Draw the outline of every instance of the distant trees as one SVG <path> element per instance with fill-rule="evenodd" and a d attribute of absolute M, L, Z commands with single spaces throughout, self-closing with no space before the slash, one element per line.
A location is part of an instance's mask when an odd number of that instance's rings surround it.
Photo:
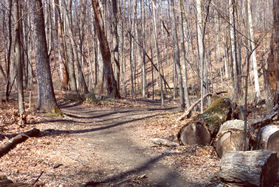
<path fill-rule="evenodd" d="M 133 98 L 144 97 L 161 100 L 161 104 L 165 105 L 165 100 L 172 95 L 175 99 L 179 97 L 182 110 L 189 107 L 193 101 L 209 92 L 227 90 L 235 100 L 241 102 L 245 69 L 251 71 L 249 78 L 249 90 L 253 90 L 257 99 L 261 99 L 264 86 L 262 72 L 269 50 L 265 41 L 269 33 L 272 1 L 257 0 L 253 1 L 219 0 L 204 1 L 198 0 L 140 0 L 109 0 L 105 1 L 93 0 L 56 0 L 42 1 L 41 5 L 44 16 L 40 24 L 31 22 L 31 14 L 37 17 L 38 11 L 30 9 L 37 0 L 27 1 L 3 0 L 0 5 L 0 36 L 1 40 L 0 53 L 0 67 L 1 87 L 6 93 L 6 100 L 8 100 L 12 89 L 18 90 L 33 89 L 32 83 L 38 83 L 38 92 L 44 92 L 40 84 L 51 85 L 50 80 L 54 77 L 53 86 L 50 90 L 57 89 L 66 90 L 79 94 L 93 92 L 117 98 L 129 96 Z M 266 86 L 276 78 L 275 66 L 270 62 L 266 73 Z M 272 39 L 269 61 L 273 62 L 276 57 L 275 30 Z M 251 68 L 246 67 L 246 56 L 251 53 Z M 16 2 L 20 4 L 20 10 L 27 14 L 17 15 Z M 201 111 L 207 106 L 208 102 L 201 102 Z M 276 86 L 272 85 L 269 98 L 274 92 Z M 34 58 L 39 68 L 34 72 Z M 45 41 L 37 37 L 44 34 Z M 22 69 L 22 87 L 20 79 Z M 36 60 L 45 58 L 44 62 Z"/>

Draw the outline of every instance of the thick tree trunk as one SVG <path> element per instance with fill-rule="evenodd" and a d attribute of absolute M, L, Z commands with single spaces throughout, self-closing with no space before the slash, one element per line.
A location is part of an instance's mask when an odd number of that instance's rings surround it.
<path fill-rule="evenodd" d="M 100 49 L 102 54 L 104 65 L 104 74 L 106 82 L 106 86 L 107 90 L 109 96 L 115 98 L 120 98 L 120 94 L 118 89 L 117 87 L 117 83 L 114 77 L 111 61 L 111 55 L 107 39 L 107 36 L 105 35 L 103 22 L 99 4 L 98 0 L 92 0 L 93 10 L 94 8 L 95 19 L 95 23 L 97 27 L 98 39 L 99 39 Z"/>
<path fill-rule="evenodd" d="M 46 38 L 44 21 L 44 17 L 41 0 L 32 0 L 31 4 L 32 8 L 32 12 L 34 28 L 34 42 L 36 65 L 37 76 L 38 90 L 38 98 L 37 109 L 42 110 L 48 112 L 56 112 L 60 111 L 56 103 L 50 69 L 49 58 L 47 51 L 47 45 Z"/>
<path fill-rule="evenodd" d="M 270 151 L 264 150 L 257 151 L 234 151 L 226 152 L 223 156 L 221 160 L 220 167 L 221 165 L 220 177 L 224 182 L 242 186 L 258 186 L 262 187 L 267 186 L 274 186 L 277 176 L 278 165 L 278 161 L 276 153 Z"/>
<path fill-rule="evenodd" d="M 277 0 L 273 0 L 273 30 L 270 45 L 270 53 L 268 59 L 268 65 L 266 75 L 267 79 L 265 83 L 266 99 L 268 107 L 269 112 L 275 104 L 279 102 L 279 92 L 278 94 L 279 86 L 279 1 Z"/>

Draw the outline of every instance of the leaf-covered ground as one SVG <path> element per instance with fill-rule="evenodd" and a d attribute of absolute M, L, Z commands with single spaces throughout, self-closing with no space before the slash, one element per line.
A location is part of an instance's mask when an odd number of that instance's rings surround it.
<path fill-rule="evenodd" d="M 9 135 L 16 134 L 34 128 L 40 129 L 42 133 L 40 137 L 30 138 L 1 158 L 0 167 L 0 175 L 5 175 L 14 182 L 32 184 L 39 178 L 37 184 L 48 186 L 70 185 L 74 186 L 89 183 L 104 186 L 125 186 L 130 185 L 137 186 L 158 185 L 169 185 L 173 186 L 182 184 L 205 185 L 214 185 L 218 184 L 219 160 L 213 148 L 209 146 L 202 147 L 196 146 L 180 146 L 173 148 L 154 145 L 150 140 L 155 137 L 165 138 L 176 142 L 176 134 L 185 122 L 175 122 L 181 114 L 175 106 L 176 104 L 169 102 L 163 107 L 159 107 L 159 102 L 122 100 L 105 100 L 101 102 L 83 103 L 76 101 L 70 102 L 59 98 L 59 101 L 62 109 L 65 114 L 64 118 L 53 115 L 40 113 L 27 109 L 25 126 L 18 119 L 15 102 L 1 104 L 0 127 L 1 141 L 0 146 L 9 141 Z"/>

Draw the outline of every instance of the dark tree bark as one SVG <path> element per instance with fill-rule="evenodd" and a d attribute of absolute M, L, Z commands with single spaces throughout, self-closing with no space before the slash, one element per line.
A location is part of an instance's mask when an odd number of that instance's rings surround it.
<path fill-rule="evenodd" d="M 265 87 L 266 93 L 266 99 L 268 106 L 268 110 L 270 111 L 274 105 L 275 104 L 279 102 L 279 96 L 278 91 L 279 85 L 278 87 L 279 79 L 279 1 L 277 0 L 273 0 L 273 22 L 274 20 L 272 35 L 270 45 L 270 53 L 268 59 L 268 65 L 266 73 Z"/>
<path fill-rule="evenodd" d="M 8 53 L 7 62 L 8 60 L 7 67 L 7 73 L 6 77 L 7 75 L 6 88 L 6 101 L 10 100 L 9 99 L 10 89 L 10 72 L 11 58 L 12 42 L 12 30 L 11 32 L 12 26 L 12 20 L 11 22 L 12 14 L 12 2 L 14 1 L 10 0 L 9 3 L 9 22 L 8 20 L 9 26 L 9 40 Z"/>
<path fill-rule="evenodd" d="M 116 98 L 120 98 L 120 94 L 117 85 L 117 83 L 114 77 L 111 61 L 111 55 L 108 42 L 107 37 L 104 31 L 104 24 L 103 24 L 101 12 L 98 0 L 92 0 L 93 9 L 94 9 L 95 18 L 95 22 L 97 29 L 97 33 L 99 41 L 100 48 L 103 59 L 104 67 L 104 73 L 106 84 L 106 86 L 109 97 Z"/>
<path fill-rule="evenodd" d="M 32 0 L 30 4 L 32 7 L 32 16 L 34 27 L 34 42 L 36 65 L 37 78 L 38 88 L 38 98 L 37 109 L 47 112 L 60 112 L 60 111 L 57 105 L 54 93 L 49 61 L 49 58 L 47 50 L 46 34 L 45 32 L 44 15 L 42 5 L 42 0 Z"/>
<path fill-rule="evenodd" d="M 113 48 L 112 53 L 113 51 L 113 58 L 116 65 L 116 75 L 118 90 L 120 87 L 120 73 L 119 50 L 119 44 L 118 27 L 118 9 L 117 0 L 112 0 L 113 16 Z"/>
<path fill-rule="evenodd" d="M 16 0 L 15 3 L 15 20 L 16 22 L 15 27 L 16 31 L 15 48 L 16 63 L 17 75 L 17 81 L 18 99 L 18 111 L 21 116 L 23 114 L 25 110 L 24 105 L 23 83 L 23 75 L 22 58 L 22 54 L 21 37 L 22 22 L 23 21 L 19 20 L 20 10 L 19 0 Z"/>

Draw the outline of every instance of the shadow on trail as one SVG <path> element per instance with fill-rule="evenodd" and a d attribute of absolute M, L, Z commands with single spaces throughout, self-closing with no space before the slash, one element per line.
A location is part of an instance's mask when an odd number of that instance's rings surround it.
<path fill-rule="evenodd" d="M 78 106 L 82 105 L 83 101 L 75 102 L 74 104 L 72 101 L 68 101 L 64 103 L 59 103 L 59 107 L 62 108 L 69 108 Z"/>
<path fill-rule="evenodd" d="M 64 111 L 64 114 L 70 117 L 80 119 L 91 119 L 100 118 L 108 116 L 115 114 L 122 113 L 129 113 L 134 111 L 131 110 L 128 110 L 124 111 L 118 111 L 106 113 L 98 115 L 90 116 L 91 117 L 83 116 L 78 116 L 73 114 L 65 113 Z"/>
<path fill-rule="evenodd" d="M 133 122 L 148 119 L 159 115 L 157 113 L 156 115 L 152 115 L 140 118 L 138 118 L 130 120 L 123 121 L 115 123 L 101 127 L 87 129 L 77 130 L 64 130 L 48 129 L 41 132 L 41 137 L 44 136 L 56 136 L 64 134 L 79 134 L 93 132 L 108 129 L 123 125 Z"/>
<path fill-rule="evenodd" d="M 107 183 L 113 183 L 112 187 L 113 186 L 120 185 L 121 183 L 132 182 L 134 178 L 129 178 L 127 177 L 135 175 L 139 175 L 143 174 L 140 172 L 143 172 L 152 168 L 159 161 L 165 157 L 173 155 L 178 155 L 184 153 L 163 153 L 160 155 L 152 158 L 143 163 L 141 166 L 135 168 L 121 173 L 103 180 L 104 181 L 91 181 L 87 182 L 84 186 L 94 186 L 103 185 Z M 159 181 L 149 181 L 148 186 L 150 185 L 161 186 L 172 186 L 177 185 L 176 182 L 179 178 L 179 174 L 175 171 L 168 170 L 168 171 L 164 173 L 163 180 Z M 188 185 L 195 186 L 199 186 L 197 185 L 191 184 L 187 182 L 188 183 L 185 182 L 184 186 L 190 186 Z M 153 173 L 149 173 L 149 174 L 145 174 L 148 180 L 149 179 L 153 177 L 149 175 Z M 155 184 L 150 184 L 150 182 L 153 183 L 157 183 Z M 128 178 L 127 180 L 124 178 Z M 163 165 L 162 168 L 164 167 Z"/>

